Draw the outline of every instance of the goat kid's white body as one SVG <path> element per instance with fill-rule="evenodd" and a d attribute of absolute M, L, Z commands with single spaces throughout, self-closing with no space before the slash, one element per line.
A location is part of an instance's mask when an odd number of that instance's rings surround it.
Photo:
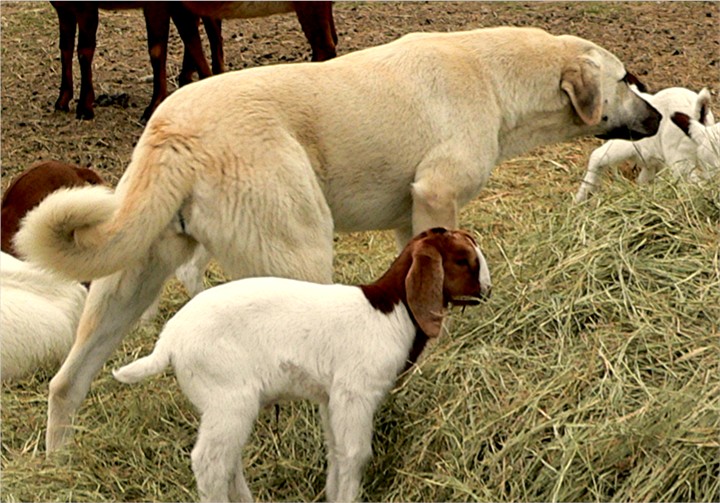
<path fill-rule="evenodd" d="M 39 269 L 28 263 L 23 262 L 3 252 L 0 256 L 0 367 L 3 381 L 14 381 L 30 375 L 40 368 L 50 368 L 59 366 L 71 348 L 84 304 L 87 292 L 81 284 L 61 278 L 51 272 Z"/>
<path fill-rule="evenodd" d="M 403 303 L 399 303 L 393 312 L 385 314 L 371 306 L 359 287 L 340 285 L 322 285 L 277 278 L 254 278 L 229 283 L 203 292 L 184 307 L 167 323 L 152 354 L 115 371 L 115 377 L 124 382 L 134 382 L 162 370 L 171 363 L 183 391 L 202 414 L 199 438 L 193 453 L 193 465 L 202 499 L 210 501 L 227 500 L 228 472 L 233 472 L 233 463 L 241 465 L 241 449 L 261 407 L 279 400 L 297 398 L 313 400 L 321 405 L 329 457 L 327 499 L 345 501 L 355 499 L 359 491 L 362 467 L 371 455 L 370 447 L 373 413 L 393 385 L 399 372 L 404 368 L 416 331 Z M 243 481 L 229 497 L 247 500 L 252 498 Z M 225 459 L 216 451 L 232 450 Z"/>
<path fill-rule="evenodd" d="M 576 196 L 577 203 L 586 200 L 589 194 L 599 189 L 600 177 L 604 171 L 623 162 L 631 161 L 636 163 L 642 168 L 636 181 L 641 184 L 652 183 L 657 172 L 668 166 L 677 177 L 685 177 L 691 181 L 711 176 L 711 171 L 706 168 L 713 165 L 703 162 L 698 145 L 686 135 L 669 119 L 674 112 L 684 112 L 692 118 L 698 119 L 701 95 L 685 88 L 666 88 L 653 95 L 640 92 L 636 93 L 650 103 L 663 115 L 657 134 L 637 141 L 617 140 L 609 140 L 591 153 L 584 179 Z M 708 110 L 706 124 L 714 124 L 714 117 Z M 703 99 L 709 102 L 709 93 Z"/>
<path fill-rule="evenodd" d="M 147 368 L 151 361 L 163 366 L 152 370 L 154 374 L 172 363 L 180 385 L 193 403 L 202 411 L 209 407 L 207 399 L 221 394 L 244 395 L 257 393 L 261 407 L 284 398 L 302 398 L 326 403 L 333 384 L 365 389 L 372 383 L 383 383 L 377 391 L 381 394 L 389 389 L 405 363 L 415 334 L 415 328 L 402 302 L 392 314 L 386 315 L 371 306 L 359 287 L 340 285 L 323 285 L 278 278 L 249 278 L 215 287 L 200 294 L 180 310 L 166 325 L 152 354 L 119 371 L 120 376 L 129 376 L 134 368 Z M 351 382 L 343 383 L 343 374 L 353 375 Z M 357 382 L 365 374 L 371 382 Z"/>

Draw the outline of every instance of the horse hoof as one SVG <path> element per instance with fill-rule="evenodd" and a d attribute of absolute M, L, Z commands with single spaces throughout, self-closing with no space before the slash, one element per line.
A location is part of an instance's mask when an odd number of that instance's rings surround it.
<path fill-rule="evenodd" d="M 78 108 L 76 111 L 76 118 L 79 120 L 90 120 L 94 119 L 94 111 L 91 109 L 85 110 Z"/>

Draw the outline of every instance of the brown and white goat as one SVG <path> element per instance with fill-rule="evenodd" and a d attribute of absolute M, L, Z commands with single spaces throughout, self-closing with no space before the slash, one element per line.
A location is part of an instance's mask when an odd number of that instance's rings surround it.
<path fill-rule="evenodd" d="M 104 181 L 95 171 L 58 161 L 43 161 L 35 164 L 14 178 L 2 196 L 0 230 L 2 251 L 16 257 L 18 256 L 14 248 L 12 240 L 19 229 L 22 218 L 51 193 L 61 188 L 89 185 L 103 185 Z"/>
<path fill-rule="evenodd" d="M 473 304 L 491 292 L 490 274 L 484 256 L 469 233 L 436 228 L 414 237 L 380 280 L 365 286 L 325 285 L 272 277 L 239 280 L 207 290 L 188 303 L 167 323 L 152 354 L 113 372 L 117 379 L 129 384 L 173 366 L 181 388 L 202 414 L 198 439 L 192 453 L 192 464 L 202 501 L 253 501 L 243 474 L 242 451 L 261 407 L 283 399 L 308 399 L 319 403 L 327 447 L 328 465 L 326 496 L 329 501 L 353 501 L 359 496 L 363 467 L 371 456 L 373 414 L 394 384 L 399 373 L 417 359 L 429 338 L 439 337 L 447 307 L 452 304 Z"/>
<path fill-rule="evenodd" d="M 93 170 L 54 160 L 38 162 L 14 178 L 3 194 L 1 206 L 0 239 L 2 252 L 18 257 L 13 240 L 21 225 L 22 220 L 28 212 L 34 208 L 50 194 L 60 189 L 88 185 L 105 185 L 104 180 Z M 210 259 L 204 248 L 199 247 L 191 259 L 176 270 L 176 276 L 181 280 L 191 298 L 204 289 L 203 277 L 205 268 Z M 157 315 L 159 297 L 154 304 L 146 310 L 142 318 L 143 323 L 147 323 Z"/>

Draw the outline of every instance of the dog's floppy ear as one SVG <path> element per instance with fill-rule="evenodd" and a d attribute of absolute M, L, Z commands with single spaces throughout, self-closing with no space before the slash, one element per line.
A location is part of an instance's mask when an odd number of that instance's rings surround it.
<path fill-rule="evenodd" d="M 600 122 L 602 114 L 602 108 L 601 69 L 598 63 L 588 56 L 579 56 L 573 60 L 563 69 L 560 86 L 569 96 L 574 109 L 584 123 L 590 126 L 596 125 Z"/>
<path fill-rule="evenodd" d="M 405 279 L 405 283 L 408 305 L 419 326 L 428 337 L 436 337 L 440 335 L 444 314 L 443 303 L 443 291 L 444 273 L 441 254 L 434 247 L 419 241 L 412 251 L 412 262 L 408 273 Z"/>

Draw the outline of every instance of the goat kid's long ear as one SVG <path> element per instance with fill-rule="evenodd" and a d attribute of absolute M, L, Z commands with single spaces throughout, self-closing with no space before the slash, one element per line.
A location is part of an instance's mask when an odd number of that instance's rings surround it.
<path fill-rule="evenodd" d="M 699 122 L 706 126 L 712 126 L 715 122 L 709 107 L 711 100 L 711 95 L 707 88 L 703 88 L 698 94 L 696 105 L 696 117 Z"/>
<path fill-rule="evenodd" d="M 560 88 L 570 97 L 573 108 L 585 124 L 591 126 L 597 125 L 600 121 L 602 116 L 602 107 L 601 68 L 590 56 L 581 56 L 574 59 L 562 72 Z"/>
<path fill-rule="evenodd" d="M 434 247 L 419 245 L 412 255 L 412 263 L 405 281 L 408 305 L 419 326 L 428 337 L 438 337 L 441 333 L 444 310 L 442 303 L 443 295 L 444 271 L 440 254 Z"/>

